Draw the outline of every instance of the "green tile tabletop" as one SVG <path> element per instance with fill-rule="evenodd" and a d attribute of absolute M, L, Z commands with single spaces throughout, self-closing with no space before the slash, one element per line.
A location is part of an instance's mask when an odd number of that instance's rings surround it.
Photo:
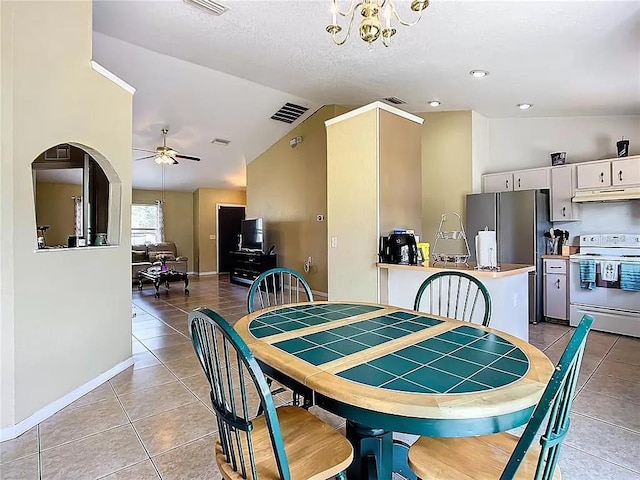
<path fill-rule="evenodd" d="M 521 424 L 536 403 L 552 373 L 553 367 L 548 358 L 535 347 L 517 338 L 490 328 L 389 306 L 341 302 L 315 302 L 265 309 L 246 316 L 237 323 L 236 329 L 262 364 L 307 387 L 328 404 L 338 405 L 341 413 L 364 410 L 375 416 L 376 411 L 387 418 L 396 416 L 405 432 L 424 434 L 426 430 L 455 436 L 456 431 L 441 426 L 432 428 L 427 423 L 454 421 L 451 425 L 499 431 L 505 425 Z M 426 420 L 409 425 L 405 418 Z"/>
<path fill-rule="evenodd" d="M 391 477 L 391 471 L 407 473 L 406 447 L 393 440 L 392 432 L 445 437 L 484 435 L 509 430 L 527 422 L 553 371 L 551 361 L 537 348 L 511 335 L 483 326 L 383 305 L 340 302 L 315 302 L 269 308 L 247 315 L 234 326 L 262 367 L 272 378 L 312 398 L 313 403 L 347 419 L 346 434 L 354 446 L 356 459 L 346 472 L 349 480 L 362 478 L 364 474 L 360 467 L 366 464 L 366 445 L 377 445 L 375 452 L 379 478 Z M 372 438 L 377 440 L 372 444 L 366 441 Z"/>

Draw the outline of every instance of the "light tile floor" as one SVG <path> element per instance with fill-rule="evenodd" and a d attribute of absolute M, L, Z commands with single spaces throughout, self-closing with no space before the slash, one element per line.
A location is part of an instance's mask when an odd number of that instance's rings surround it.
<path fill-rule="evenodd" d="M 219 479 L 213 453 L 215 422 L 208 400 L 208 385 L 195 358 L 188 336 L 186 313 L 199 305 L 206 305 L 216 310 L 233 323 L 245 314 L 246 288 L 231 285 L 225 277 L 208 277 L 191 281 L 189 297 L 184 297 L 176 285 L 168 297 L 154 298 L 152 286 L 133 293 L 134 309 L 132 347 L 136 364 L 16 439 L 0 444 L 0 478 L 4 480 L 67 479 Z M 640 479 L 640 340 L 592 331 L 588 341 L 573 410 L 571 430 L 564 443 L 560 462 L 564 480 L 612 479 L 623 480 Z M 571 328 L 547 323 L 530 327 L 530 340 L 556 362 L 569 339 Z M 336 428 L 344 429 L 344 420 L 317 408 L 315 413 Z M 290 394 L 282 394 L 276 400 L 279 405 L 290 401 Z M 252 393 L 252 406 L 256 407 L 256 396 Z"/>

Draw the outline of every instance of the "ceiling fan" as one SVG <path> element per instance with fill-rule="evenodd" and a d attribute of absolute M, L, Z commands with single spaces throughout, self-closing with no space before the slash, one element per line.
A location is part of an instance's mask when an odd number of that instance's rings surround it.
<path fill-rule="evenodd" d="M 199 157 L 190 156 L 181 154 L 167 145 L 167 140 L 168 128 L 164 128 L 161 130 L 163 138 L 163 143 L 154 150 L 135 148 L 132 150 L 150 153 L 153 154 L 134 159 L 135 161 L 153 158 L 157 164 L 161 165 L 165 164 L 176 165 L 180 163 L 175 159 L 183 159 L 195 161 L 202 161 Z"/>

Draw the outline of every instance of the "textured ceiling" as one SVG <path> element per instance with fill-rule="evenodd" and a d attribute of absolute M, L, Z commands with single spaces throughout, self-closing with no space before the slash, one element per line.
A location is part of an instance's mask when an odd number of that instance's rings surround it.
<path fill-rule="evenodd" d="M 525 115 L 542 116 L 640 113 L 640 1 L 433 1 L 419 24 L 411 28 L 399 27 L 390 49 L 377 44 L 370 52 L 357 35 L 341 48 L 332 44 L 325 28 L 330 19 L 329 0 L 305 1 L 242 1 L 224 0 L 232 9 L 221 17 L 215 17 L 181 1 L 145 2 L 96 1 L 94 5 L 94 29 L 141 46 L 243 78 L 323 104 L 361 105 L 384 96 L 395 95 L 406 100 L 409 111 L 425 111 L 429 100 L 440 99 L 442 110 L 474 109 L 489 117 L 508 117 L 521 115 L 514 105 L 525 101 L 536 106 Z M 492 75 L 482 80 L 474 79 L 467 73 L 474 68 L 489 70 Z M 400 1 L 401 12 L 409 13 L 409 1 Z"/>
<path fill-rule="evenodd" d="M 199 187 L 222 188 L 243 188 L 246 184 L 246 160 L 252 160 L 289 131 L 292 126 L 269 119 L 285 102 L 294 102 L 310 107 L 309 115 L 319 106 L 301 98 L 195 64 L 154 52 L 98 33 L 94 33 L 93 56 L 96 61 L 136 88 L 133 107 L 133 147 L 154 150 L 162 141 L 161 128 L 169 126 L 167 144 L 181 153 L 202 158 L 201 162 L 179 160 L 180 164 L 165 167 L 165 189 L 191 191 Z M 147 189 L 160 188 L 162 184 L 162 170 L 152 158 L 133 162 L 133 187 Z M 210 144 L 213 138 L 222 138 L 232 141 L 227 147 Z M 133 151 L 134 158 L 145 156 L 144 152 Z"/>
<path fill-rule="evenodd" d="M 232 9 L 219 18 L 181 1 L 118 1 L 94 0 L 94 34 L 94 59 L 138 89 L 134 98 L 134 147 L 153 148 L 160 143 L 162 126 L 170 126 L 169 144 L 184 154 L 203 156 L 201 164 L 186 161 L 166 171 L 166 188 L 192 190 L 198 187 L 241 187 L 245 181 L 245 165 L 289 131 L 291 127 L 268 119 L 286 100 L 310 106 L 309 114 L 322 104 L 362 105 L 393 94 L 407 101 L 406 111 L 435 111 L 427 102 L 435 98 L 443 102 L 439 110 L 473 109 L 489 117 L 639 114 L 640 110 L 640 1 L 433 1 L 417 27 L 399 27 L 390 49 L 377 44 L 370 50 L 356 35 L 343 47 L 334 46 L 324 28 L 330 19 L 329 1 L 225 0 Z M 152 159 L 134 163 L 134 188 L 158 188 L 161 184 L 161 170 Z M 475 80 L 467 73 L 474 68 L 490 70 L 490 76 Z M 232 140 L 230 147 L 216 147 L 209 143 L 215 136 Z M 515 103 L 534 103 L 533 110 L 519 111 Z M 409 13 L 409 1 L 398 1 L 402 13 Z"/>

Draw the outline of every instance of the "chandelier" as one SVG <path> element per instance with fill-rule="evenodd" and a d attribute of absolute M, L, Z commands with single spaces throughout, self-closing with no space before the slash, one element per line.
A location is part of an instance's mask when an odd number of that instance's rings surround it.
<path fill-rule="evenodd" d="M 331 34 L 335 45 L 343 45 L 349 38 L 358 8 L 362 17 L 358 30 L 362 39 L 370 45 L 381 36 L 383 43 L 387 48 L 390 44 L 391 38 L 397 32 L 391 25 L 392 16 L 403 26 L 412 26 L 418 23 L 422 15 L 422 11 L 429 6 L 429 0 L 412 0 L 410 9 L 418 15 L 412 22 L 406 22 L 402 20 L 392 0 L 352 0 L 349 8 L 346 12 L 339 9 L 337 0 L 332 0 L 332 23 L 326 27 L 327 32 Z M 348 18 L 348 27 L 345 35 L 340 41 L 337 36 L 343 29 L 338 23 L 338 16 Z"/>

